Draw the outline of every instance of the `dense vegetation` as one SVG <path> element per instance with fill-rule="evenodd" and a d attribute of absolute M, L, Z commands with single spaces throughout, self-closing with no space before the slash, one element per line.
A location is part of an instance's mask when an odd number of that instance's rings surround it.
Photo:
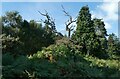
<path fill-rule="evenodd" d="M 6 12 L 6 14 L 1 18 L 2 20 L 2 35 L 1 33 L 0 38 L 2 41 L 2 50 L 3 54 L 2 59 L 2 79 L 40 79 L 41 77 L 48 78 L 58 78 L 62 79 L 63 78 L 74 79 L 78 78 L 89 79 L 119 79 L 120 69 L 120 41 L 115 34 L 107 34 L 105 27 L 104 21 L 101 21 L 103 20 L 97 18 L 91 19 L 91 15 L 88 6 L 83 6 L 80 10 L 76 22 L 77 26 L 76 29 L 70 37 L 65 36 L 58 32 L 57 33 L 56 27 L 53 21 L 49 22 L 50 17 L 49 19 L 44 20 L 45 25 L 43 27 L 42 23 L 38 23 L 32 19 L 29 23 L 27 20 L 23 20 L 22 16 L 16 11 Z"/>

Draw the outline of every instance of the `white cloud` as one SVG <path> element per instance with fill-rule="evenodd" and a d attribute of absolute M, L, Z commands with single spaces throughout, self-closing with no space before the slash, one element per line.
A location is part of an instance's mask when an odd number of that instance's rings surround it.
<path fill-rule="evenodd" d="M 103 2 L 119 2 L 119 0 L 103 0 Z"/>
<path fill-rule="evenodd" d="M 97 7 L 97 11 L 96 12 L 92 12 L 93 15 L 92 18 L 96 17 L 99 18 L 104 18 L 105 21 L 117 21 L 118 19 L 118 3 L 114 2 L 113 3 L 111 2 L 104 2 L 104 3 L 98 6 Z"/>
<path fill-rule="evenodd" d="M 105 28 L 107 29 L 111 29 L 113 27 L 107 22 L 105 22 Z"/>
<path fill-rule="evenodd" d="M 102 12 L 104 12 L 106 13 L 101 15 L 106 19 L 104 20 L 118 20 L 118 13 L 117 15 L 118 11 L 118 3 L 114 2 L 114 3 L 109 2 L 105 2 L 100 6 L 97 8 L 101 9 Z"/>
<path fill-rule="evenodd" d="M 109 0 L 103 0 L 103 3 L 102 4 L 97 6 L 96 8 L 97 9 L 91 12 L 92 14 L 92 18 L 96 18 L 103 19 L 103 20 L 105 24 L 105 28 L 108 29 L 112 29 L 112 24 L 113 22 L 117 22 L 118 20 L 118 5 L 117 1 L 119 0 L 114 0 L 117 2 L 112 2 Z"/>

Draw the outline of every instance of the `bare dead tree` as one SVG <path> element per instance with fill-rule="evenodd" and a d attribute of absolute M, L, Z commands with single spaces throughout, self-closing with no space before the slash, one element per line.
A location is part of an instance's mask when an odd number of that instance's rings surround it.
<path fill-rule="evenodd" d="M 42 16 L 46 17 L 46 20 L 42 20 L 41 18 L 41 21 L 50 26 L 51 26 L 52 32 L 56 34 L 58 36 L 63 37 L 63 35 L 59 32 L 57 32 L 55 24 L 55 19 L 52 18 L 46 10 L 45 9 L 45 13 L 40 13 L 42 12 L 38 11 Z"/>
<path fill-rule="evenodd" d="M 45 9 L 45 13 L 40 13 L 42 12 L 38 11 L 42 16 L 46 17 L 46 20 L 43 20 L 41 19 L 45 24 L 50 25 L 53 32 L 56 32 L 56 30 L 55 26 L 56 28 L 55 23 L 55 19 L 54 19 L 50 16 L 46 10 Z"/>
<path fill-rule="evenodd" d="M 68 36 L 70 39 L 71 32 L 74 28 L 76 26 L 72 25 L 71 24 L 77 21 L 75 20 L 73 20 L 72 16 L 67 12 L 66 11 L 64 7 L 63 6 L 62 4 L 61 6 L 63 10 L 62 11 L 64 12 L 65 16 L 68 16 L 69 18 L 67 22 L 65 22 L 66 27 L 66 31 L 68 31 Z"/>

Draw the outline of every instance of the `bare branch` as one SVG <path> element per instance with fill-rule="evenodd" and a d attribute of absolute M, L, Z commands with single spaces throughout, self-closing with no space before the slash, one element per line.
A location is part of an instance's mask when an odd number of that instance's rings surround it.
<path fill-rule="evenodd" d="M 44 14 L 39 11 L 38 11 L 41 15 L 46 16 L 46 14 Z"/>
<path fill-rule="evenodd" d="M 62 4 L 61 6 L 63 10 L 62 10 L 65 14 L 65 16 L 67 16 L 71 17 L 68 12 L 67 13 L 65 9 Z"/>
<path fill-rule="evenodd" d="M 70 31 L 74 30 L 75 25 L 73 25 L 70 27 Z"/>
<path fill-rule="evenodd" d="M 70 28 L 69 26 L 73 23 L 77 21 L 75 20 L 73 20 L 72 16 L 67 12 L 66 11 L 64 7 L 63 6 L 62 4 L 61 6 L 63 10 L 62 11 L 66 14 L 64 15 L 69 17 L 69 18 L 67 22 L 65 22 L 66 27 L 66 31 L 68 31 L 68 37 L 70 37 L 70 34 L 71 32 L 74 28 L 73 24 Z"/>
<path fill-rule="evenodd" d="M 54 19 L 51 17 L 50 16 L 46 10 L 44 11 L 47 13 L 42 13 L 39 11 L 38 11 L 41 15 L 46 17 L 46 20 L 43 21 L 41 18 L 41 22 L 42 21 L 46 24 L 47 24 L 52 27 L 50 28 L 55 32 L 56 31 L 55 24 L 55 19 Z"/>

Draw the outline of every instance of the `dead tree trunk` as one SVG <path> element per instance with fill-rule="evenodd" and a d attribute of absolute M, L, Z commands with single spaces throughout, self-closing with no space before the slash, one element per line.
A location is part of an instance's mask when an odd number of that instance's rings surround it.
<path fill-rule="evenodd" d="M 69 15 L 69 13 L 65 11 L 64 7 L 62 5 L 63 12 L 66 14 L 64 15 L 69 17 L 69 18 L 67 22 L 65 22 L 66 27 L 66 31 L 68 31 L 68 37 L 69 39 L 71 35 L 71 31 L 74 30 L 75 25 L 74 27 L 74 25 L 70 25 L 75 22 L 77 21 L 75 19 L 74 21 L 71 15 Z"/>

